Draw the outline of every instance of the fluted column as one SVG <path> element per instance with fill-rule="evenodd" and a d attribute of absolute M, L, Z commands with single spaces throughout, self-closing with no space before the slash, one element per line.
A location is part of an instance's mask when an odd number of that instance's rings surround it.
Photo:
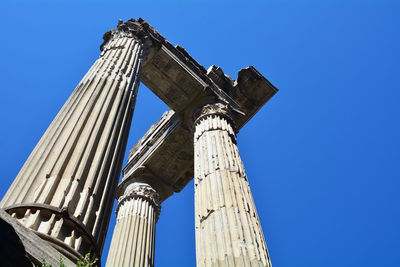
<path fill-rule="evenodd" d="M 133 23 L 129 24 L 119 23 L 118 28 L 105 34 L 101 55 L 83 78 L 42 137 L 25 163 L 1 202 L 0 207 L 5 209 L 22 224 L 34 231 L 66 255 L 74 260 L 90 252 L 100 258 L 112 208 L 113 200 L 121 168 L 135 103 L 140 78 L 142 63 L 146 58 L 149 42 L 145 36 L 137 37 L 138 28 Z"/>
<path fill-rule="evenodd" d="M 118 199 L 117 214 L 117 221 L 114 230 L 106 265 L 110 267 L 118 266 L 125 267 L 147 267 L 154 266 L 155 229 L 156 223 L 160 212 L 161 202 L 159 193 L 149 184 L 145 182 L 140 182 L 134 181 L 127 185 L 122 196 Z"/>
<path fill-rule="evenodd" d="M 194 147 L 195 177 L 195 214 L 196 254 L 197 266 L 271 266 L 270 260 L 262 230 L 248 182 L 236 143 L 236 138 L 229 109 L 226 104 L 216 103 L 203 106 L 195 117 Z"/>

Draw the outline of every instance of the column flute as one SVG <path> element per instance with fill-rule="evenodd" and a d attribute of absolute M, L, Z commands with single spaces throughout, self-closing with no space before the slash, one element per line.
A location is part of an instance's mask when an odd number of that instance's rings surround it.
<path fill-rule="evenodd" d="M 117 221 L 114 230 L 106 265 L 111 267 L 116 266 L 126 266 L 149 267 L 154 266 L 155 231 L 156 225 L 161 209 L 161 199 L 159 189 L 147 179 L 142 177 L 134 178 L 132 177 L 125 181 L 120 186 L 123 193 L 118 199 L 117 214 Z"/>
<path fill-rule="evenodd" d="M 1 202 L 0 207 L 4 209 L 26 227 L 31 229 L 41 237 L 49 242 L 69 258 L 76 260 L 89 252 L 100 258 L 112 208 L 113 200 L 121 168 L 134 108 L 143 63 L 146 59 L 151 42 L 135 21 L 119 22 L 117 29 L 107 32 L 104 36 L 104 42 L 101 47 L 101 55 L 83 78 L 42 137 L 27 160 Z"/>
<path fill-rule="evenodd" d="M 248 182 L 236 143 L 236 135 L 229 105 L 221 102 L 214 102 L 201 107 L 194 117 L 194 156 L 195 210 L 196 258 L 198 267 L 203 266 L 271 266 L 270 260 L 262 230 Z"/>

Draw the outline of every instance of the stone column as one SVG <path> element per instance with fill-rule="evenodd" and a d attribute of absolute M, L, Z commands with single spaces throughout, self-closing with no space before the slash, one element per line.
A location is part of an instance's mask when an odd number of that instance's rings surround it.
<path fill-rule="evenodd" d="M 196 251 L 197 266 L 271 266 L 270 260 L 262 230 L 243 165 L 239 155 L 234 128 L 229 109 L 227 105 L 221 103 L 205 104 L 195 116 L 194 146 L 195 178 L 195 217 Z"/>
<path fill-rule="evenodd" d="M 138 267 L 147 267 L 154 266 L 155 229 L 156 223 L 160 212 L 161 204 L 160 194 L 148 183 L 144 181 L 129 181 L 125 186 L 123 195 L 118 199 L 117 214 L 117 221 L 114 230 L 106 265 L 110 267 L 118 266 L 129 267 L 133 266 Z"/>
<path fill-rule="evenodd" d="M 105 34 L 100 56 L 79 84 L 44 134 L 27 160 L 1 202 L 0 207 L 4 209 L 26 227 L 31 229 L 74 261 L 89 252 L 100 258 L 114 199 L 115 191 L 120 173 L 140 79 L 141 69 L 147 53 L 149 42 L 143 34 L 137 37 L 140 30 L 132 23 L 119 23 L 118 28 Z"/>

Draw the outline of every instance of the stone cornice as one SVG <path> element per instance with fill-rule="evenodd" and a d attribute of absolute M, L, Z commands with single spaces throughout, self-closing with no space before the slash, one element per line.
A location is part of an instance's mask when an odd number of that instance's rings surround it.
<path fill-rule="evenodd" d="M 129 156 L 128 162 L 123 171 L 123 182 L 134 177 L 139 177 L 139 169 L 144 166 L 153 173 L 157 180 L 168 188 L 167 194 L 162 194 L 163 201 L 174 192 L 180 192 L 193 177 L 193 122 L 201 115 L 204 119 L 205 114 L 217 114 L 218 112 L 210 110 L 202 114 L 195 115 L 204 105 L 217 102 L 228 105 L 230 111 L 223 117 L 232 119 L 230 124 L 236 128 L 234 132 L 237 133 L 246 123 L 278 90 L 271 83 L 252 66 L 240 70 L 236 79 L 230 78 L 220 67 L 212 66 L 207 70 L 200 64 L 181 46 L 175 46 L 170 43 L 156 31 L 144 20 L 136 20 L 145 31 L 161 46 L 157 49 L 150 49 L 151 56 L 144 62 L 141 80 L 145 86 L 155 93 L 161 100 L 169 106 L 171 110 L 163 115 L 157 124 L 152 126 L 133 148 Z"/>
<path fill-rule="evenodd" d="M 171 110 L 167 110 L 169 111 L 164 112 L 160 119 L 154 124 L 150 128 L 145 134 L 130 151 L 128 159 L 129 162 L 135 162 L 147 152 L 146 148 L 147 148 L 154 144 L 158 139 L 162 139 L 162 133 L 166 132 L 167 128 L 174 127 L 181 121 L 177 120 L 172 121 L 168 120 L 173 116 L 174 116 L 175 112 Z"/>
<path fill-rule="evenodd" d="M 123 182 L 133 176 L 137 176 L 138 169 L 143 166 L 152 171 L 156 178 L 175 192 L 179 192 L 193 178 L 193 133 L 189 125 L 193 125 L 193 120 L 197 119 L 193 115 L 201 107 L 212 102 L 208 101 L 194 105 L 197 106 L 185 114 L 185 110 L 178 113 L 171 110 L 165 113 L 155 125 L 151 126 L 144 136 L 134 147 L 131 151 L 128 161 L 123 171 Z M 233 83 L 232 96 L 240 104 L 240 108 L 244 111 L 245 115 L 241 115 L 236 112 L 232 112 L 228 115 L 233 119 L 236 134 L 246 123 L 278 90 L 254 68 L 250 67 L 240 70 L 236 80 L 230 80 L 218 67 L 214 67 L 208 74 L 216 81 L 216 83 L 229 85 Z M 203 114 L 217 114 L 216 110 L 209 109 L 208 111 L 203 110 Z M 171 194 L 166 194 L 161 198 L 164 200 Z M 149 72 L 155 69 L 145 69 L 144 72 Z M 210 101 L 216 101 L 215 96 Z M 156 82 L 161 86 L 164 84 Z M 221 101 L 218 103 L 227 104 Z"/>

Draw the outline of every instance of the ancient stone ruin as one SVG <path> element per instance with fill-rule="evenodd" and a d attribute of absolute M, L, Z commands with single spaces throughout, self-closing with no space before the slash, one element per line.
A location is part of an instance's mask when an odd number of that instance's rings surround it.
<path fill-rule="evenodd" d="M 0 218 L 11 228 L 3 232 L 4 239 L 15 240 L 15 254 L 25 255 L 24 261 L 39 264 L 43 259 L 57 267 L 60 256 L 67 266 L 72 266 L 88 252 L 100 259 L 112 209 L 114 198 L 118 199 L 117 218 L 106 266 L 154 266 L 155 229 L 162 202 L 176 192 L 180 192 L 193 177 L 195 186 L 195 225 L 197 266 L 272 266 L 260 223 L 236 142 L 236 134 L 268 100 L 277 92 L 276 88 L 253 67 L 241 69 L 236 80 L 225 74 L 220 67 L 212 66 L 207 70 L 193 59 L 182 47 L 172 45 L 143 19 L 125 21 L 120 21 L 116 28 L 104 34 L 100 56 L 83 78 L 35 147 L 1 202 Z M 124 168 L 122 183 L 118 182 L 140 82 L 142 82 L 170 107 L 130 151 L 128 162 Z M 1 257 L 5 263 L 12 254 Z"/>

